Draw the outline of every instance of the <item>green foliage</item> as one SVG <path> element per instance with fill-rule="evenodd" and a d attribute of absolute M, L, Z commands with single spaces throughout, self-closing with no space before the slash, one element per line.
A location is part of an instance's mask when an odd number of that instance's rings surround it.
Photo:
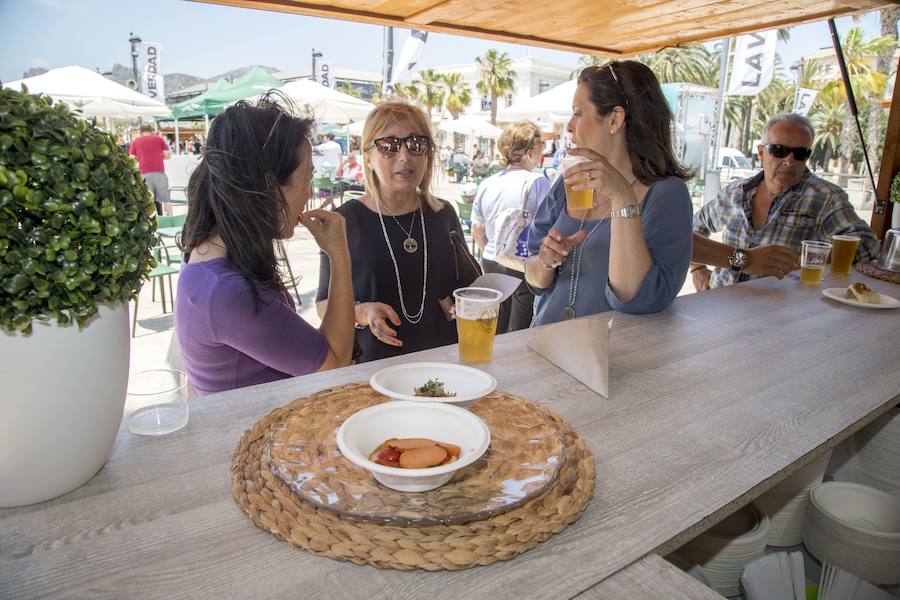
<path fill-rule="evenodd" d="M 889 199 L 891 202 L 900 204 L 900 172 L 894 175 L 890 189 L 889 195 Z"/>
<path fill-rule="evenodd" d="M 101 304 L 127 301 L 138 292 L 153 263 L 150 250 L 155 228 L 155 206 L 133 160 L 108 135 L 72 114 L 64 103 L 52 104 L 49 98 L 0 88 L 0 328 L 30 334 L 32 319 L 84 326 Z"/>

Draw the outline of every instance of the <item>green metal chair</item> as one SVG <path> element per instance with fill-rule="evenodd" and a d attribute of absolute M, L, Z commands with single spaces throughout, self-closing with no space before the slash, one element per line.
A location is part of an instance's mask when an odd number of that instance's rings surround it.
<path fill-rule="evenodd" d="M 169 312 L 166 308 L 166 299 L 165 282 L 161 278 L 167 278 L 169 285 L 170 301 L 172 310 L 174 310 L 174 290 L 171 277 L 174 274 L 178 274 L 179 270 L 169 265 L 164 257 L 168 255 L 167 247 L 159 243 L 152 249 L 158 265 L 152 269 L 148 275 L 152 285 L 151 299 L 155 301 L 156 281 L 160 279 L 160 290 L 163 313 Z M 136 333 L 136 326 L 138 309 L 140 297 L 140 290 L 134 297 L 134 307 L 131 337 L 135 337 Z"/>
<path fill-rule="evenodd" d="M 329 177 L 315 177 L 312 179 L 313 197 L 311 204 L 315 207 L 320 207 L 327 202 L 333 201 L 334 181 Z"/>
<path fill-rule="evenodd" d="M 165 251 L 160 253 L 160 260 L 164 260 L 166 265 L 180 264 L 182 261 L 183 252 L 180 245 L 181 241 L 181 233 L 179 232 L 173 236 L 163 235 L 158 233 L 159 244 Z M 183 228 L 186 218 L 186 214 L 171 216 L 157 215 L 157 225 L 158 229 Z M 167 243 L 170 239 L 173 243 Z"/>
<path fill-rule="evenodd" d="M 465 232 L 471 240 L 471 245 L 472 253 L 476 254 L 476 246 L 472 232 L 471 226 L 472 224 L 471 214 L 472 214 L 473 203 L 466 202 L 462 200 L 455 200 L 456 205 L 460 220 L 464 228 Z"/>

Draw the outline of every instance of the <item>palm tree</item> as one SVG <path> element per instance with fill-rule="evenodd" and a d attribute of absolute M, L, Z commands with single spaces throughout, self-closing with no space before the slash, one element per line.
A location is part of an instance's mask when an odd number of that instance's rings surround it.
<path fill-rule="evenodd" d="M 832 157 L 839 146 L 847 109 L 842 95 L 837 87 L 833 86 L 817 95 L 810 112 L 810 117 L 816 130 L 816 136 L 813 143 L 813 150 L 824 149 L 823 167 L 827 172 Z"/>
<path fill-rule="evenodd" d="M 417 105 L 421 105 L 420 96 L 421 98 L 421 90 L 416 86 L 415 82 L 406 85 L 398 83 L 393 85 L 393 94 L 391 97 L 410 102 Z"/>
<path fill-rule="evenodd" d="M 447 73 L 442 76 L 443 83 L 446 88 L 445 106 L 454 119 L 458 119 L 460 114 L 471 104 L 472 98 L 471 88 L 468 83 L 464 82 L 460 73 Z"/>
<path fill-rule="evenodd" d="M 639 55 L 636 60 L 644 63 L 653 71 L 660 83 L 668 83 L 683 82 L 715 88 L 718 84 L 718 58 L 701 44 L 688 44 L 680 47 L 667 47 L 656 52 Z"/>
<path fill-rule="evenodd" d="M 597 55 L 582 54 L 579 57 L 576 69 L 570 73 L 570 78 L 574 78 L 585 68 L 593 66 L 599 66 L 604 64 L 610 60 L 609 58 L 603 56 Z"/>
<path fill-rule="evenodd" d="M 877 173 L 881 158 L 882 127 L 884 110 L 874 101 L 870 106 L 868 114 L 868 122 L 869 156 L 872 161 L 872 169 Z M 900 6 L 881 9 L 879 16 L 881 37 L 894 40 L 896 46 L 898 37 L 897 30 L 897 25 L 900 20 Z M 877 64 L 877 72 L 885 74 L 891 73 L 892 65 L 893 47 L 887 46 L 878 53 Z"/>
<path fill-rule="evenodd" d="M 361 91 L 352 87 L 351 84 L 345 81 L 343 81 L 336 84 L 335 90 L 348 95 L 361 99 L 362 95 Z M 380 83 L 378 87 L 380 88 Z"/>
<path fill-rule="evenodd" d="M 421 92 L 419 100 L 430 119 L 435 108 L 440 111 L 444 104 L 445 90 L 442 84 L 443 80 L 442 76 L 432 69 L 420 69 L 417 73 L 416 78 L 413 83 L 420 88 Z"/>
<path fill-rule="evenodd" d="M 491 123 L 496 125 L 497 105 L 497 98 L 515 90 L 515 80 L 516 74 L 511 67 L 511 60 L 506 52 L 500 52 L 495 49 L 490 49 L 482 56 L 475 59 L 481 73 L 481 80 L 477 82 L 476 87 L 477 91 L 484 96 L 489 96 L 491 103 Z"/>

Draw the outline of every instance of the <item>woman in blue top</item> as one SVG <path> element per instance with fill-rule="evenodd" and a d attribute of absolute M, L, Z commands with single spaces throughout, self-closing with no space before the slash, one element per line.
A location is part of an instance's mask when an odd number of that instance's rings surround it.
<path fill-rule="evenodd" d="M 692 227 L 692 207 L 685 181 L 692 173 L 676 161 L 672 147 L 670 129 L 671 114 L 656 78 L 647 66 L 633 61 L 616 61 L 582 70 L 573 101 L 573 115 L 566 128 L 577 147 L 568 154 L 586 158 L 557 179 L 540 207 L 529 232 L 529 249 L 532 256 L 526 264 L 526 280 L 539 297 L 533 326 L 613 310 L 631 313 L 649 313 L 666 309 L 683 285 L 691 257 Z M 593 189 L 593 209 L 568 211 L 563 178 L 578 190 Z"/>

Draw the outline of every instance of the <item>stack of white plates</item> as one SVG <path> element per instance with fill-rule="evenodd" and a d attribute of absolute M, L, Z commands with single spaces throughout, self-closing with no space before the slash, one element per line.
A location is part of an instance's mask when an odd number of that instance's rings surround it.
<path fill-rule="evenodd" d="M 831 455 L 831 450 L 805 466 L 753 502 L 769 517 L 770 524 L 767 545 L 781 547 L 799 545 L 802 540 L 802 531 L 809 500 L 809 491 L 821 481 Z"/>
<path fill-rule="evenodd" d="M 766 555 L 750 563 L 745 567 L 741 580 L 747 600 L 806 600 L 805 581 L 805 570 L 802 553 L 798 551 L 793 553 L 779 552 Z"/>
<path fill-rule="evenodd" d="M 859 449 L 856 459 L 856 482 L 886 491 L 900 488 L 900 409 L 893 408 L 856 434 Z"/>
<path fill-rule="evenodd" d="M 732 596 L 739 593 L 740 578 L 746 565 L 764 554 L 769 527 L 768 517 L 751 504 L 741 509 L 679 549 L 676 554 L 680 559 L 702 566 L 711 587 L 721 594 L 727 596 Z"/>
<path fill-rule="evenodd" d="M 872 583 L 880 585 L 900 583 L 900 500 L 895 496 L 867 486 L 846 482 L 826 482 L 814 487 L 810 494 L 810 504 L 803 532 L 803 542 L 809 552 L 822 562 L 848 571 Z"/>

